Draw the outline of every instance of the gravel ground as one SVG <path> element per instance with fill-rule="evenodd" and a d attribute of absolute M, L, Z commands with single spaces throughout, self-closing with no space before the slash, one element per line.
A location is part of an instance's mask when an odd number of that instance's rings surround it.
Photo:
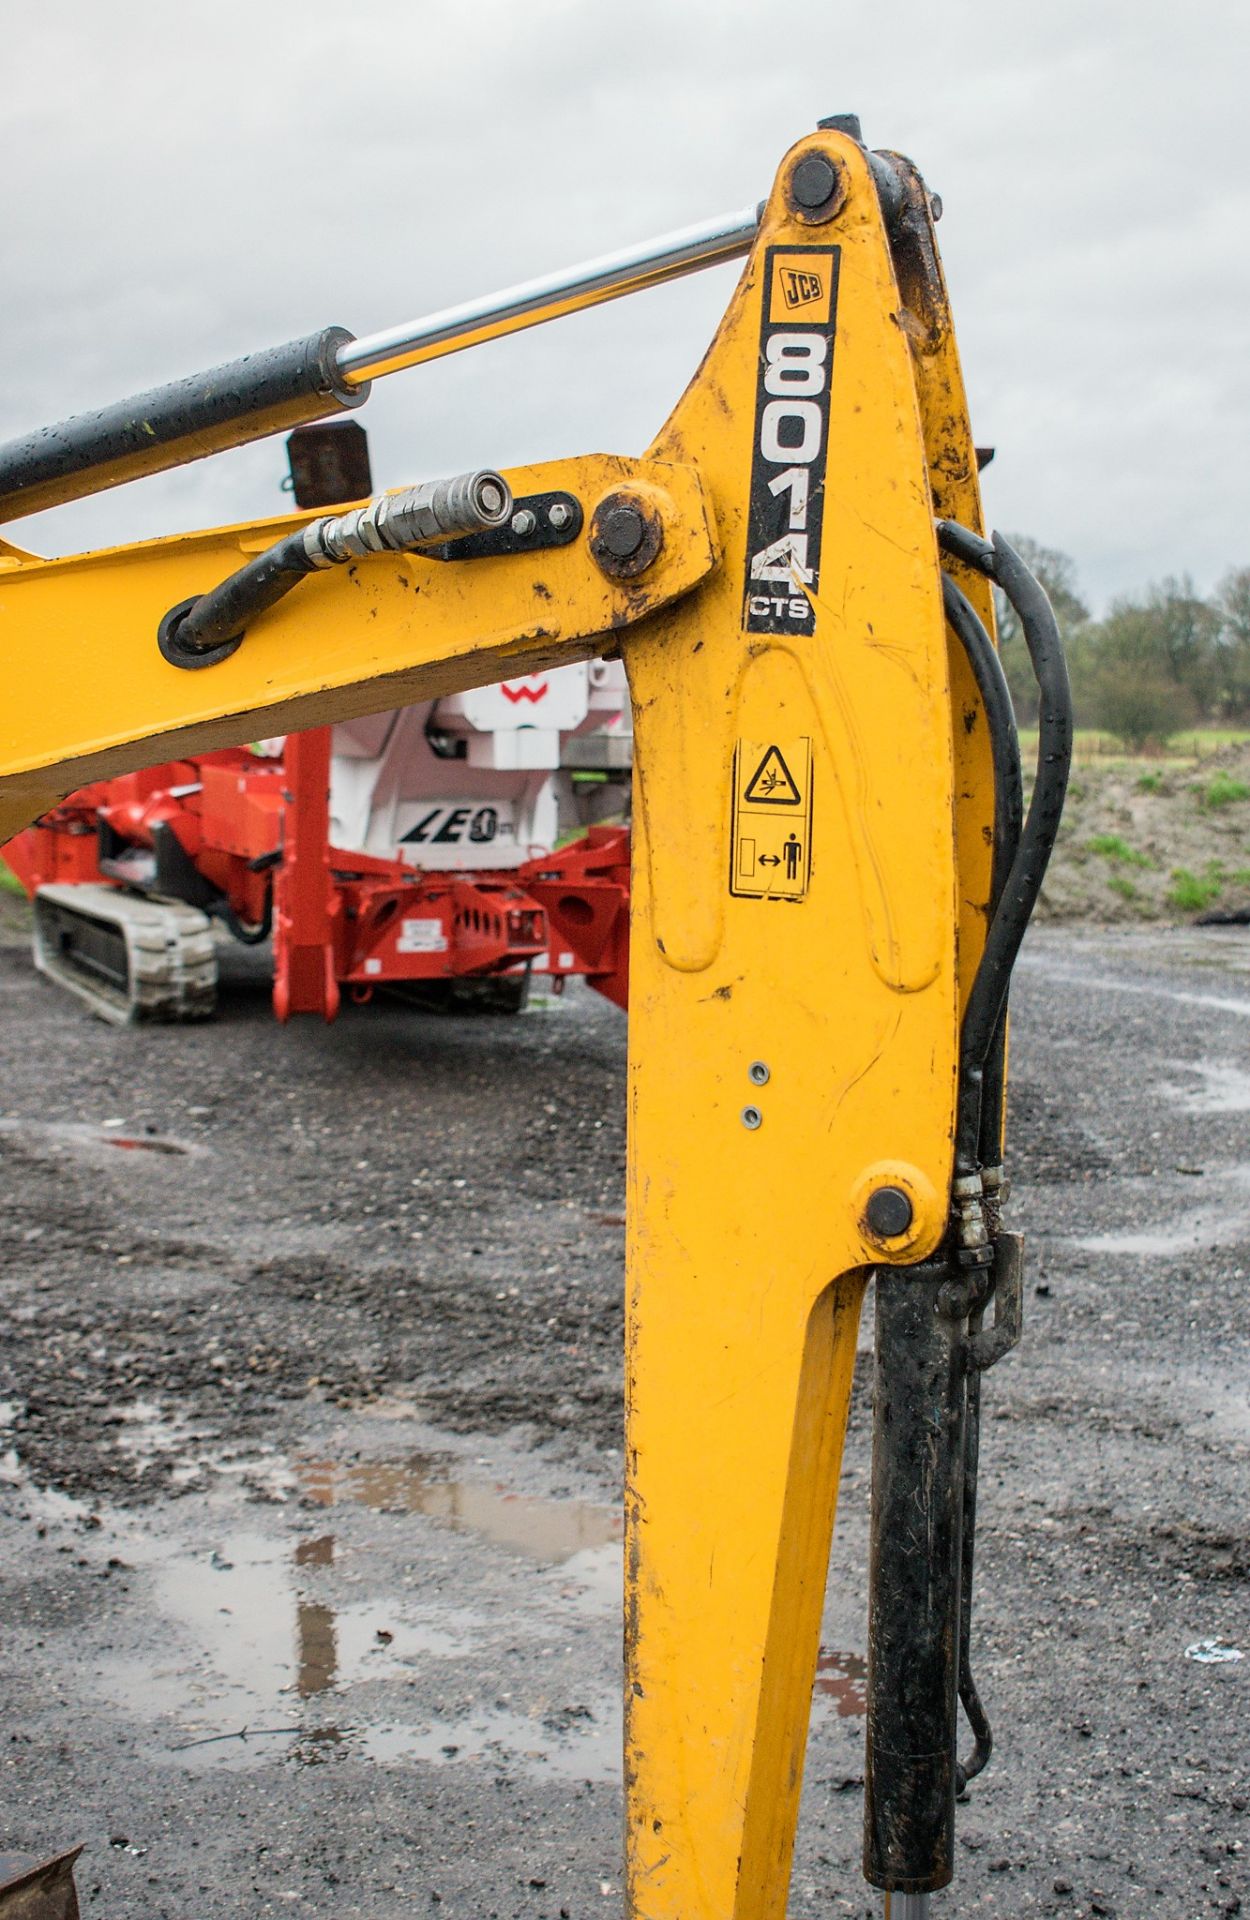
<path fill-rule="evenodd" d="M 58 997 L 13 944 L 0 950 L 1 1158 L 7 1177 L 0 1563 L 7 1823 L 0 1844 L 39 1851 L 86 1840 L 78 1875 L 86 1909 L 119 1917 L 300 1911 L 392 1916 L 401 1900 L 456 1916 L 610 1916 L 619 1911 L 619 1478 L 624 1019 L 583 992 L 514 1020 L 354 1008 L 333 1028 L 270 1021 L 262 964 L 234 955 L 217 1024 L 194 1031 L 115 1032 Z M 979 1548 L 978 1669 L 999 1737 L 994 1763 L 961 1813 L 960 1876 L 933 1913 L 1195 1915 L 1242 1911 L 1250 1811 L 1247 1276 L 1250 1245 L 1250 935 L 1044 932 L 1032 938 L 1020 971 L 1013 1045 L 1013 1212 L 1032 1248 L 1026 1343 L 987 1383 Z M 876 1914 L 859 1878 L 868 1414 L 862 1392 L 852 1415 L 791 1911 Z M 1185 1653 L 1202 1640 L 1247 1650 L 1245 1660 L 1205 1665 Z"/>

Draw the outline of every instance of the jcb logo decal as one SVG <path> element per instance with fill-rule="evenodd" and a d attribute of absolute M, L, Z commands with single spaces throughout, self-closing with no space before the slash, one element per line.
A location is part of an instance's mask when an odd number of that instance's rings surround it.
<path fill-rule="evenodd" d="M 787 308 L 793 310 L 820 301 L 823 293 L 823 283 L 819 274 L 800 271 L 790 268 L 782 268 L 780 278 L 783 297 Z"/>
<path fill-rule="evenodd" d="M 768 250 L 750 494 L 743 622 L 747 632 L 810 633 L 815 625 L 812 601 L 819 588 L 821 530 L 833 364 L 839 248 L 802 250 L 775 248 Z"/>

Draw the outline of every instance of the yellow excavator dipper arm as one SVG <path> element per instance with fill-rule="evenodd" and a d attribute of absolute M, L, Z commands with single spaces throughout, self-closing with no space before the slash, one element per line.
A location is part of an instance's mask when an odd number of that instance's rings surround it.
<path fill-rule="evenodd" d="M 970 1526 L 963 1528 L 968 1378 L 1011 1334 L 1013 1251 L 997 1220 L 1003 1004 L 979 1005 L 987 931 L 1023 854 L 992 646 L 988 574 L 1011 584 L 1009 550 L 982 539 L 976 465 L 926 189 L 907 161 L 867 153 L 850 119 L 828 123 L 787 154 L 766 204 L 743 225 L 750 256 L 701 368 L 642 460 L 593 456 L 473 480 L 475 506 L 459 518 L 440 500 L 235 527 L 56 561 L 0 550 L 0 839 L 84 781 L 189 752 L 384 708 L 618 648 L 628 671 L 636 736 L 630 1016 L 626 1507 L 626 1777 L 629 1914 L 648 1920 L 783 1920 L 838 1479 L 864 1284 L 879 1274 L 878 1404 L 901 1410 L 878 1451 L 865 1872 L 910 1914 L 950 1877 L 957 1691 L 964 1694 Z M 22 449 L 0 459 L 0 516 L 205 451 L 173 435 L 165 458 L 104 452 L 95 469 L 23 482 Z M 974 1017 L 996 1035 L 988 1118 L 967 1036 Z M 374 371 L 430 356 L 386 344 Z M 553 313 L 623 289 L 601 289 L 547 302 Z M 499 332 L 478 316 L 454 345 Z M 996 1285 L 998 1328 L 984 1332 L 980 1317 Z M 545 318 L 538 295 L 512 322 Z"/>

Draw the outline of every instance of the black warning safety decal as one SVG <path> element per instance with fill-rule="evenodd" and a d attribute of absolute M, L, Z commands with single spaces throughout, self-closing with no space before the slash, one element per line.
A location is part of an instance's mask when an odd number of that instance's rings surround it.
<path fill-rule="evenodd" d="M 782 741 L 738 740 L 734 752 L 730 891 L 736 898 L 801 901 L 808 893 L 812 862 L 813 803 L 812 740 L 807 736 Z"/>
<path fill-rule="evenodd" d="M 747 782 L 743 795 L 744 803 L 796 806 L 801 805 L 801 794 L 778 746 L 770 745 L 755 771 Z"/>
<path fill-rule="evenodd" d="M 807 634 L 813 630 L 815 617 L 809 597 L 819 589 L 822 509 L 826 467 L 840 249 L 832 246 L 802 249 L 773 247 L 766 254 L 759 376 L 749 506 L 743 625 L 748 632 Z"/>

